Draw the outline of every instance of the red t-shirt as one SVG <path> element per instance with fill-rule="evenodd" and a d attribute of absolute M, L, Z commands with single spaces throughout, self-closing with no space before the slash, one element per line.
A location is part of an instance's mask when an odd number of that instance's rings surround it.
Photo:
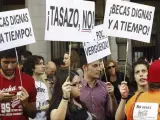
<path fill-rule="evenodd" d="M 20 100 L 16 98 L 16 99 L 9 101 L 11 102 L 6 102 L 0 103 L 0 119 L 3 120 L 28 120 L 28 116 L 25 116 L 23 113 L 23 108 L 21 104 L 20 105 Z M 9 80 L 5 78 L 5 77 L 0 74 L 0 92 L 4 92 L 15 91 L 20 91 L 21 84 L 20 79 L 19 73 L 17 69 L 15 75 L 15 77 L 13 79 Z M 37 91 L 36 91 L 34 79 L 30 76 L 26 74 L 21 72 L 22 81 L 22 85 L 27 91 L 29 95 L 28 101 L 29 103 L 36 102 L 36 97 Z"/>

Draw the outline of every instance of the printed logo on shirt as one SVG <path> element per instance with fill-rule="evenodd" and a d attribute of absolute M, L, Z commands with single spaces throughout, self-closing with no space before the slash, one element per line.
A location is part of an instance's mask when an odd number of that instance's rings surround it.
<path fill-rule="evenodd" d="M 23 108 L 21 104 L 20 103 L 20 99 L 19 101 L 18 97 L 15 98 L 9 102 L 1 102 L 0 105 L 0 116 L 18 116 L 23 114 Z M 8 92 L 17 91 L 17 92 L 21 90 L 21 86 L 17 86 L 19 87 L 9 85 L 9 87 L 8 88 L 4 88 L 0 90 L 0 92 Z"/>

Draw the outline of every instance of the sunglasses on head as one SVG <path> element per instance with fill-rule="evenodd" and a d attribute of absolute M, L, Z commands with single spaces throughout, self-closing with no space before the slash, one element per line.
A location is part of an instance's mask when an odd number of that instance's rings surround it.
<path fill-rule="evenodd" d="M 115 65 L 111 66 L 108 66 L 107 69 L 115 68 Z"/>

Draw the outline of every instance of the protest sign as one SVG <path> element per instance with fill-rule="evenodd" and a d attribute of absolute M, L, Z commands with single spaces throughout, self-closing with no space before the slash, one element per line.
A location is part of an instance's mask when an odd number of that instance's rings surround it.
<path fill-rule="evenodd" d="M 94 38 L 94 42 L 85 42 L 83 43 L 84 49 L 86 56 L 88 64 L 89 63 L 93 62 L 99 59 L 103 59 L 102 58 L 111 54 L 109 43 L 108 36 L 105 34 L 103 28 L 104 30 L 103 25 L 97 25 L 99 26 L 95 26 L 92 33 L 90 37 L 93 38 Z"/>
<path fill-rule="evenodd" d="M 154 14 L 154 12 L 155 8 L 150 6 L 133 3 L 125 1 L 118 1 L 110 0 L 106 2 L 105 16 L 104 20 L 105 30 L 106 31 L 108 36 L 110 36 L 126 38 L 135 40 L 149 43 L 152 29 L 152 25 Z"/>
<path fill-rule="evenodd" d="M 17 47 L 29 44 L 36 42 L 35 41 L 34 35 L 31 23 L 31 20 L 29 14 L 28 9 L 19 9 L 21 10 L 16 10 L 4 12 L 0 12 L 0 51 L 1 51 Z"/>
<path fill-rule="evenodd" d="M 93 27 L 94 29 L 95 11 L 95 3 L 90 1 L 81 1 L 69 0 L 71 1 L 63 0 L 46 0 L 46 21 L 45 36 L 45 40 L 60 41 L 68 41 L 79 42 L 90 41 L 88 36 L 92 31 Z"/>

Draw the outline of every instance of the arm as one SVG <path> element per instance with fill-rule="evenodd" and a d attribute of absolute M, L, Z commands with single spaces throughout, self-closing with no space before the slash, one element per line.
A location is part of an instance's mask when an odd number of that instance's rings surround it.
<path fill-rule="evenodd" d="M 30 103 L 26 102 L 27 103 L 22 103 L 23 108 L 24 112 L 25 115 L 31 118 L 35 118 L 36 114 L 36 105 L 34 101 L 34 103 Z"/>
<path fill-rule="evenodd" d="M 115 116 L 115 120 L 124 120 L 125 116 L 125 108 L 126 100 L 125 99 L 121 99 L 120 103 L 116 112 Z"/>
<path fill-rule="evenodd" d="M 63 93 L 63 97 L 57 109 L 53 109 L 50 114 L 50 116 L 51 120 L 64 120 L 66 116 L 68 104 L 68 101 L 70 97 L 71 88 L 71 84 L 69 80 L 69 77 L 67 77 L 67 78 L 63 85 L 62 86 Z"/>
<path fill-rule="evenodd" d="M 115 120 L 124 120 L 125 116 L 125 107 L 128 95 L 129 91 L 127 84 L 127 82 L 123 81 L 119 87 L 119 88 L 122 98 L 118 107 L 117 112 L 116 110 Z"/>
<path fill-rule="evenodd" d="M 108 115 L 109 113 L 113 116 L 114 116 L 118 105 L 117 102 L 117 101 L 114 95 L 114 86 L 109 82 L 106 83 L 106 87 L 108 94 L 107 98 L 108 96 L 107 100 L 108 98 L 108 103 L 107 104 L 109 105 L 105 106 L 108 108 L 106 108 Z"/>
<path fill-rule="evenodd" d="M 27 91 L 22 87 L 22 90 L 20 95 L 18 95 L 18 97 L 20 100 L 23 107 L 24 113 L 26 116 L 33 118 L 36 116 L 36 106 L 35 102 L 30 102 L 32 103 L 28 102 L 29 95 Z"/>
<path fill-rule="evenodd" d="M 58 109 L 53 109 L 50 114 L 50 116 L 51 120 L 64 120 L 66 115 L 68 103 L 68 100 L 66 100 L 62 99 L 59 105 Z"/>

